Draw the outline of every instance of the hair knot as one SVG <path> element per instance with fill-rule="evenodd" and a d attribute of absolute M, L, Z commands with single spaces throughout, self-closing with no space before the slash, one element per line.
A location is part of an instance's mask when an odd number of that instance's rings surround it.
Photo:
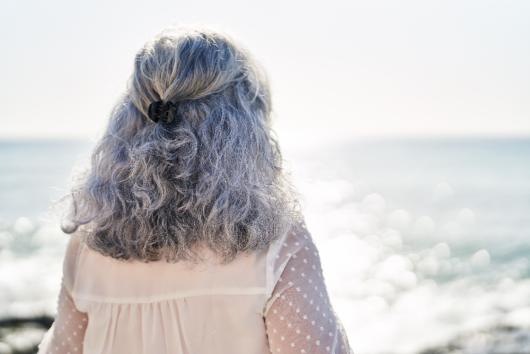
<path fill-rule="evenodd" d="M 168 101 L 167 102 L 161 101 L 155 101 L 150 104 L 148 108 L 148 116 L 153 122 L 158 123 L 158 122 L 171 123 L 175 119 L 178 106 L 178 104 L 174 102 Z"/>

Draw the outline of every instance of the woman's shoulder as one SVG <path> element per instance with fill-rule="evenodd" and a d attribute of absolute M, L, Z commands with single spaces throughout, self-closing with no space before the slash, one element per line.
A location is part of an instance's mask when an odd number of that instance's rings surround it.
<path fill-rule="evenodd" d="M 307 226 L 304 219 L 300 219 L 293 223 L 288 230 L 283 236 L 276 240 L 275 244 L 272 248 L 276 247 L 275 253 L 273 250 L 275 259 L 282 259 L 282 256 L 286 260 L 294 255 L 296 259 L 296 253 L 300 251 L 303 248 L 307 249 L 314 246 L 312 235 Z"/>
<path fill-rule="evenodd" d="M 78 230 L 73 233 L 67 235 L 68 239 L 64 255 L 63 264 L 63 282 L 66 287 L 69 291 L 73 291 L 77 270 L 77 266 L 80 253 L 83 247 L 85 238 L 84 234 L 82 230 Z"/>
<path fill-rule="evenodd" d="M 309 252 L 314 255 L 319 256 L 311 234 L 307 227 L 305 220 L 302 219 L 292 224 L 288 231 L 283 235 L 272 243 L 269 249 L 267 257 L 268 271 L 267 287 L 268 289 L 267 293 L 270 294 L 275 284 L 279 279 L 283 271 L 289 262 L 293 262 L 302 252 Z"/>

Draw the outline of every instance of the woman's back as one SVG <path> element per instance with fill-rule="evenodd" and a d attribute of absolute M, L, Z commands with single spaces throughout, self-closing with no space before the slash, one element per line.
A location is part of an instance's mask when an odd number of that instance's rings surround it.
<path fill-rule="evenodd" d="M 319 256 L 310 234 L 303 224 L 298 224 L 281 238 L 272 243 L 266 250 L 241 255 L 228 264 L 220 264 L 213 253 L 206 248 L 201 251 L 206 257 L 204 262 L 196 264 L 188 262 L 169 263 L 163 260 L 148 263 L 123 261 L 104 256 L 87 247 L 78 234 L 73 235 L 68 245 L 63 268 L 63 279 L 57 319 L 39 346 L 39 353 L 158 353 L 202 353 L 261 354 L 273 352 L 290 353 L 351 353 L 340 319 L 336 317 L 325 286 Z"/>
<path fill-rule="evenodd" d="M 317 249 L 304 225 L 295 193 L 284 173 L 282 156 L 271 127 L 271 96 L 267 78 L 249 53 L 229 37 L 213 31 L 182 28 L 175 32 L 163 33 L 147 43 L 136 55 L 130 83 L 112 112 L 107 129 L 93 151 L 90 166 L 73 187 L 67 223 L 63 231 L 73 235 L 66 253 L 57 319 L 40 347 L 40 353 L 132 354 L 137 353 L 216 353 L 245 354 L 273 352 L 292 353 L 336 353 L 348 351 L 346 338 L 329 302 L 323 279 Z"/>

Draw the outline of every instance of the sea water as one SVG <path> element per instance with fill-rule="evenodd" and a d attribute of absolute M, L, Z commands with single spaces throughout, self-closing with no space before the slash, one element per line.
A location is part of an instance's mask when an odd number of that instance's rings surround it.
<path fill-rule="evenodd" d="M 319 146 L 296 147 L 293 143 L 285 152 L 286 168 L 299 192 L 307 224 L 319 250 L 325 278 L 335 311 L 346 329 L 352 346 L 359 353 L 411 353 L 444 343 L 457 335 L 503 325 L 529 328 L 530 322 L 530 139 L 396 139 L 392 140 L 355 140 Z M 0 144 L 0 288 L 0 316 L 29 316 L 42 313 L 54 314 L 61 271 L 62 256 L 67 239 L 48 210 L 52 201 L 67 193 L 72 168 L 87 160 L 92 143 L 72 141 L 5 141 Z"/>

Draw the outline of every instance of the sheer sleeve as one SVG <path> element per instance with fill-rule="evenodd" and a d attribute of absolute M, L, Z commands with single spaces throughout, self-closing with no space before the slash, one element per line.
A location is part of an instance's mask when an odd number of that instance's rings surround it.
<path fill-rule="evenodd" d="M 63 264 L 63 274 L 57 302 L 57 314 L 55 320 L 44 336 L 38 347 L 38 354 L 79 354 L 83 352 L 83 341 L 85 332 L 88 322 L 87 314 L 78 310 L 71 295 L 75 279 L 77 255 L 80 246 L 78 236 L 72 236 L 67 247 Z"/>
<path fill-rule="evenodd" d="M 331 305 L 323 276 L 319 254 L 310 234 L 302 223 L 284 239 L 279 251 L 275 256 L 282 269 L 273 291 L 266 305 L 264 316 L 269 346 L 271 353 L 315 353 L 352 354 L 347 337 L 342 324 Z"/>

